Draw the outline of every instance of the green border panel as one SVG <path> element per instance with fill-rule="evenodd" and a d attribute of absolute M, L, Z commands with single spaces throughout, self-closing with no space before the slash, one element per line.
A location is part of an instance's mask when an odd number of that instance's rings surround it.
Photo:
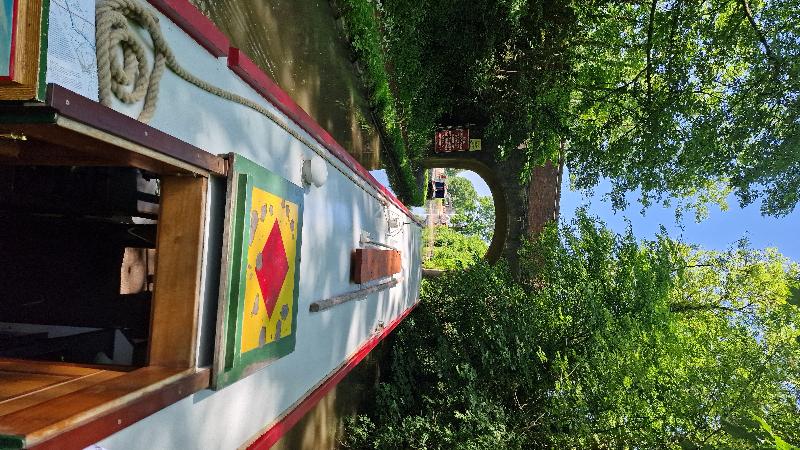
<path fill-rule="evenodd" d="M 215 374 L 214 388 L 220 389 L 237 381 L 276 360 L 293 352 L 296 342 L 301 250 L 302 246 L 303 206 L 304 196 L 303 189 L 296 185 L 238 154 L 230 154 L 231 168 L 228 184 L 236 183 L 235 199 L 231 199 L 226 226 L 229 234 L 228 259 L 230 263 L 228 271 L 220 278 L 224 281 L 228 304 L 219 309 L 225 313 L 221 350 L 215 357 L 225 359 L 220 373 Z M 246 278 L 246 265 L 243 260 L 250 231 L 249 222 L 250 218 L 251 190 L 256 187 L 292 202 L 298 205 L 298 226 L 292 313 L 292 329 L 291 334 L 261 348 L 241 353 L 242 313 L 245 301 L 242 294 L 245 288 Z"/>

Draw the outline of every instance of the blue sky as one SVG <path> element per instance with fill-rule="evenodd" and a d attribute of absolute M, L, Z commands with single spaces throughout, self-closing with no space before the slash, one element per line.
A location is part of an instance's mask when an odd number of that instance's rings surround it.
<path fill-rule="evenodd" d="M 586 206 L 591 214 L 600 218 L 612 229 L 622 233 L 627 227 L 626 219 L 630 221 L 634 234 L 640 239 L 652 239 L 659 231 L 660 225 L 664 225 L 671 237 L 679 239 L 688 244 L 695 244 L 710 250 L 724 250 L 743 237 L 748 238 L 753 248 L 775 247 L 786 256 L 795 261 L 800 262 L 800 208 L 796 208 L 792 214 L 779 218 L 761 216 L 757 202 L 745 208 L 739 208 L 736 198 L 732 196 L 728 199 L 729 209 L 724 212 L 715 207 L 710 208 L 709 217 L 700 223 L 696 223 L 692 212 L 686 213 L 681 222 L 676 223 L 674 209 L 652 206 L 641 213 L 641 205 L 633 201 L 625 210 L 614 213 L 610 202 L 603 200 L 603 195 L 609 192 L 610 186 L 608 182 L 601 183 L 595 190 L 594 194 L 588 197 L 569 189 L 568 178 L 565 173 L 562 189 L 561 210 L 562 220 L 571 221 L 579 207 Z M 480 196 L 490 195 L 488 186 L 476 173 L 466 171 L 459 174 L 473 182 L 477 192 Z M 373 175 L 381 182 L 388 186 L 388 181 L 382 171 L 374 171 Z"/>
<path fill-rule="evenodd" d="M 701 222 L 696 222 L 692 213 L 686 214 L 680 222 L 676 222 L 674 209 L 655 206 L 646 209 L 643 215 L 639 203 L 633 203 L 623 211 L 614 213 L 609 202 L 602 200 L 602 195 L 611 189 L 607 182 L 600 185 L 596 194 L 588 198 L 577 192 L 569 191 L 569 185 L 562 186 L 562 214 L 565 219 L 572 219 L 578 207 L 589 204 L 589 212 L 603 219 L 613 230 L 623 231 L 627 225 L 624 218 L 629 220 L 635 235 L 640 238 L 651 239 L 659 232 L 660 225 L 664 225 L 670 236 L 689 244 L 696 244 L 706 249 L 723 250 L 729 247 L 742 238 L 747 238 L 753 248 L 775 247 L 786 256 L 795 261 L 800 261 L 800 242 L 797 238 L 800 225 L 800 211 L 796 210 L 791 214 L 782 218 L 767 217 L 761 216 L 758 203 L 752 204 L 744 208 L 739 208 L 737 199 L 732 195 L 728 198 L 729 209 L 723 212 L 717 207 L 710 208 L 709 217 Z"/>

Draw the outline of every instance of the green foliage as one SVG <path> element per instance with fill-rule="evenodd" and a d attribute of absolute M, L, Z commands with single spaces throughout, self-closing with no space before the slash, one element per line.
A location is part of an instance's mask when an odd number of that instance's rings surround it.
<path fill-rule="evenodd" d="M 474 124 L 473 129 L 484 134 L 484 145 L 502 156 L 518 151 L 525 151 L 527 167 L 563 156 L 577 188 L 592 189 L 603 176 L 611 179 L 615 206 L 623 207 L 627 192 L 640 192 L 642 204 L 678 198 L 683 207 L 695 208 L 701 216 L 708 204 L 724 204 L 727 194 L 734 191 L 743 206 L 762 198 L 762 213 L 780 216 L 791 212 L 800 198 L 800 29 L 798 0 L 736 0 L 701 2 L 654 0 L 649 2 L 508 0 L 396 0 L 385 3 L 381 14 L 386 49 L 399 104 L 400 122 L 406 126 L 413 159 L 425 154 L 437 125 Z"/>
<path fill-rule="evenodd" d="M 541 142 L 556 143 L 563 126 L 553 112 L 566 109 L 569 99 L 569 87 L 560 81 L 564 66 L 563 53 L 552 50 L 561 47 L 573 21 L 568 2 L 533 2 L 513 0 L 399 0 L 385 3 L 384 20 L 390 59 L 393 64 L 399 99 L 403 107 L 403 121 L 408 124 L 410 142 L 415 146 L 429 149 L 435 126 L 440 125 L 460 125 L 472 123 L 478 131 L 485 128 L 489 142 L 511 149 L 534 135 Z"/>
<path fill-rule="evenodd" d="M 446 270 L 459 269 L 471 266 L 482 259 L 486 253 L 488 246 L 480 237 L 473 235 L 465 235 L 445 226 L 438 226 L 433 229 L 434 238 L 432 258 L 424 262 L 424 267 L 434 269 Z M 427 242 L 429 238 L 430 229 L 426 228 L 424 231 L 423 241 Z"/>
<path fill-rule="evenodd" d="M 615 200 L 622 204 L 624 192 L 642 189 L 644 202 L 673 195 L 689 198 L 698 203 L 723 201 L 728 190 L 733 190 L 744 205 L 763 195 L 762 213 L 777 215 L 788 214 L 800 198 L 800 58 L 800 21 L 795 14 L 800 6 L 796 0 L 759 1 L 739 0 L 704 2 L 598 2 L 576 3 L 577 25 L 571 43 L 574 89 L 571 103 L 568 163 L 579 187 L 592 187 L 602 175 L 612 179 Z"/>
<path fill-rule="evenodd" d="M 489 242 L 493 234 L 495 218 L 494 201 L 490 196 L 478 196 L 472 184 L 468 179 L 458 176 L 452 176 L 448 178 L 448 191 L 450 195 L 454 212 L 450 224 L 453 229 L 465 235 L 477 235 L 485 242 Z"/>
<path fill-rule="evenodd" d="M 792 303 L 800 269 L 772 250 L 754 251 L 744 243 L 726 252 L 701 251 L 662 236 L 651 242 L 637 242 L 631 232 L 618 236 L 583 214 L 569 227 L 547 229 L 521 253 L 522 265 L 532 276 L 520 285 L 503 266 L 481 263 L 423 283 L 420 307 L 396 330 L 391 369 L 380 389 L 374 414 L 351 424 L 350 447 L 393 449 L 416 448 L 785 448 L 800 443 L 800 309 Z"/>
<path fill-rule="evenodd" d="M 386 60 L 381 44 L 380 26 L 376 17 L 376 3 L 366 0 L 342 0 L 342 14 L 352 46 L 359 60 L 364 66 L 363 78 L 370 93 L 370 104 L 378 119 L 383 132 L 381 159 L 387 172 L 388 177 L 394 191 L 402 201 L 410 205 L 422 205 L 424 193 L 415 176 L 420 170 L 421 157 L 418 150 L 413 147 L 407 149 L 403 134 L 403 125 L 398 115 L 395 96 L 390 88 L 389 79 L 386 69 Z"/>

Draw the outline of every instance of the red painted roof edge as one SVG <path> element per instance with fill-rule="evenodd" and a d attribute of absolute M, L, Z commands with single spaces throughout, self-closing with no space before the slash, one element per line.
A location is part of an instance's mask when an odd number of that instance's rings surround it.
<path fill-rule="evenodd" d="M 354 172 L 383 194 L 388 200 L 402 210 L 405 214 L 414 219 L 413 215 L 408 209 L 391 191 L 378 181 L 323 128 L 312 118 L 241 50 L 232 46 L 228 52 L 228 66 L 233 71 L 244 81 L 309 134 Z"/>
<path fill-rule="evenodd" d="M 417 302 L 393 320 L 379 333 L 367 340 L 344 365 L 335 371 L 320 385 L 301 401 L 297 406 L 275 423 L 269 427 L 265 433 L 260 436 L 248 446 L 248 450 L 267 450 L 279 440 L 362 360 L 374 349 L 376 345 L 394 330 L 418 304 Z"/>
<path fill-rule="evenodd" d="M 149 3 L 175 23 L 189 35 L 210 52 L 215 57 L 225 56 L 230 46 L 228 38 L 216 26 L 213 22 L 209 19 L 196 7 L 187 0 L 149 0 Z"/>

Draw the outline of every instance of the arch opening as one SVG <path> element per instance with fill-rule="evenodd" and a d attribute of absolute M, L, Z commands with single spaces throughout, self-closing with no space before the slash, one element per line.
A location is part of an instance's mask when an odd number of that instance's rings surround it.
<path fill-rule="evenodd" d="M 443 156 L 427 158 L 424 162 L 424 168 L 428 169 L 443 168 L 448 168 L 466 170 L 476 173 L 487 185 L 494 205 L 495 213 L 494 225 L 491 239 L 487 250 L 484 256 L 485 260 L 493 264 L 501 258 L 508 233 L 508 207 L 504 190 L 498 173 L 488 165 L 476 159 L 456 157 Z"/>

